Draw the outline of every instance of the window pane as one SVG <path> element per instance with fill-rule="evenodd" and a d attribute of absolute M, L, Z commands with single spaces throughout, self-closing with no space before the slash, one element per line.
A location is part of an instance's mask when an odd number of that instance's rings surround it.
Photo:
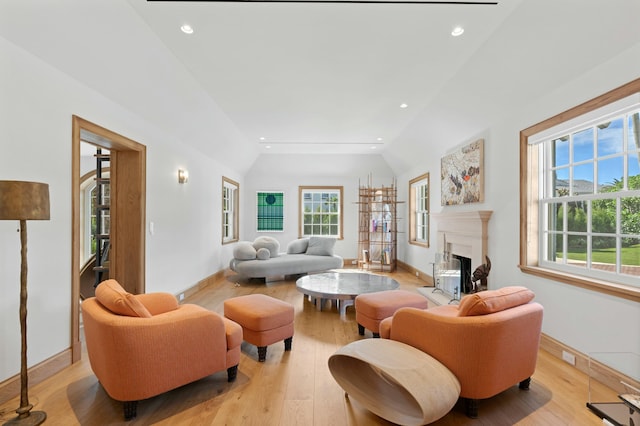
<path fill-rule="evenodd" d="M 638 152 L 630 152 L 628 156 L 628 189 L 640 189 L 640 160 Z"/>
<path fill-rule="evenodd" d="M 587 211 L 586 202 L 581 201 L 579 202 L 569 202 L 567 210 L 568 214 L 567 221 L 567 227 L 568 231 L 579 232 L 587 232 Z"/>
<path fill-rule="evenodd" d="M 623 242 L 621 258 L 622 269 L 621 271 L 623 274 L 635 276 L 640 276 L 640 247 L 639 240 L 635 238 L 635 244 L 630 244 L 628 245 Z"/>
<path fill-rule="evenodd" d="M 579 165 L 574 168 L 573 186 L 572 188 L 571 195 L 576 195 L 591 194 L 594 192 L 593 187 L 594 175 L 592 162 L 587 164 Z"/>
<path fill-rule="evenodd" d="M 623 157 L 621 156 L 598 161 L 598 184 L 599 192 L 607 192 L 606 189 L 614 185 L 618 182 L 622 183 L 623 179 Z"/>
<path fill-rule="evenodd" d="M 624 121 L 622 117 L 613 121 L 597 126 L 598 132 L 598 143 L 597 147 L 598 151 L 598 157 L 619 153 L 623 153 L 624 148 L 623 125 Z"/>
<path fill-rule="evenodd" d="M 569 168 L 564 168 L 560 169 L 557 169 L 554 173 L 555 178 L 553 182 L 553 196 L 557 197 L 568 196 L 569 194 Z"/>
<path fill-rule="evenodd" d="M 606 199 L 604 200 L 596 200 L 592 201 L 592 232 L 597 233 L 616 233 L 616 203 L 615 199 Z"/>
<path fill-rule="evenodd" d="M 593 159 L 593 130 L 590 128 L 573 134 L 573 161 L 574 163 Z"/>
<path fill-rule="evenodd" d="M 563 234 L 558 234 L 552 233 L 548 235 L 548 240 L 547 261 L 554 262 L 561 261 L 563 258 Z"/>
<path fill-rule="evenodd" d="M 592 268 L 594 269 L 612 272 L 616 271 L 616 237 L 608 237 L 594 236 L 592 239 Z"/>
<path fill-rule="evenodd" d="M 621 200 L 621 232 L 624 234 L 640 236 L 640 197 L 623 197 Z"/>
<path fill-rule="evenodd" d="M 562 203 L 548 203 L 548 229 L 550 230 L 563 231 L 563 223 L 564 209 Z"/>
<path fill-rule="evenodd" d="M 554 140 L 551 142 L 552 146 L 552 153 L 554 157 L 552 161 L 552 166 L 556 167 L 570 164 L 569 163 L 569 137 L 565 135 L 565 137 Z"/>
<path fill-rule="evenodd" d="M 567 237 L 567 263 L 573 266 L 586 267 L 587 249 L 587 237 L 582 235 L 576 235 L 569 234 Z"/>

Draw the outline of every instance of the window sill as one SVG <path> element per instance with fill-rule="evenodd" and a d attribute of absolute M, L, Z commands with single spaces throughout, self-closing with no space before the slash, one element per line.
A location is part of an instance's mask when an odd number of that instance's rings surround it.
<path fill-rule="evenodd" d="M 411 241 L 409 241 L 409 244 L 418 246 L 426 248 L 429 248 L 429 244 L 425 242 Z"/>
<path fill-rule="evenodd" d="M 561 282 L 594 291 L 630 300 L 636 302 L 640 302 L 640 288 L 631 287 L 626 285 L 613 283 L 601 280 L 589 279 L 581 276 L 559 272 L 537 266 L 519 265 L 520 270 L 525 273 L 552 280 Z"/>

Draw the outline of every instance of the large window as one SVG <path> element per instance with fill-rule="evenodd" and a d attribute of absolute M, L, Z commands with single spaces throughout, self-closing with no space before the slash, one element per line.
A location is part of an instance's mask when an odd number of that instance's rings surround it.
<path fill-rule="evenodd" d="M 636 299 L 640 296 L 640 79 L 521 132 L 521 168 L 526 179 L 521 185 L 521 207 L 523 211 L 521 227 L 521 267 L 524 271 Z"/>
<path fill-rule="evenodd" d="M 239 237 L 239 184 L 236 182 L 223 176 L 222 179 L 222 244 L 238 241 Z"/>
<path fill-rule="evenodd" d="M 324 236 L 329 237 L 342 238 L 342 210 L 343 190 L 343 186 L 329 187 L 301 187 L 299 189 L 300 210 L 299 231 L 300 236 Z"/>
<path fill-rule="evenodd" d="M 413 179 L 409 183 L 409 200 L 410 220 L 409 243 L 429 247 L 429 172 Z"/>

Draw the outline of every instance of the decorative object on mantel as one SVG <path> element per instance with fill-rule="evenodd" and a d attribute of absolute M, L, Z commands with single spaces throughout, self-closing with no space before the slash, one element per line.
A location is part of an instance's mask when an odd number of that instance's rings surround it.
<path fill-rule="evenodd" d="M 484 159 L 483 148 L 484 140 L 480 139 L 472 143 L 464 146 L 458 149 L 454 152 L 441 158 L 441 205 L 454 205 L 481 202 L 484 202 Z"/>
<path fill-rule="evenodd" d="M 479 266 L 475 269 L 472 275 L 472 282 L 473 284 L 472 289 L 472 293 L 473 293 L 487 289 L 487 278 L 491 269 L 491 262 L 487 255 L 486 257 L 485 255 L 486 263 Z M 477 284 L 478 280 L 481 283 Z"/>
<path fill-rule="evenodd" d="M 20 306 L 19 310 L 21 335 L 21 384 L 20 405 L 16 412 L 18 416 L 8 421 L 3 425 L 41 425 L 46 419 L 46 413 L 42 411 L 32 411 L 33 405 L 29 403 L 28 396 L 27 338 L 27 231 L 26 220 L 50 220 L 49 184 L 35 182 L 13 181 L 0 181 L 0 220 L 18 220 L 20 224 L 21 258 L 20 289 Z"/>

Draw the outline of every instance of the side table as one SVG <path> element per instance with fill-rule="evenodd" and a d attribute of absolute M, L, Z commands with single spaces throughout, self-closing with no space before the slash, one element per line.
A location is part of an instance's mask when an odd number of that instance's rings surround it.
<path fill-rule="evenodd" d="M 436 421 L 448 413 L 454 406 L 459 396 L 461 388 L 458 379 L 443 365 L 434 358 L 418 349 L 400 342 L 384 339 L 363 339 L 351 343 L 341 348 L 328 359 L 329 369 L 336 382 L 351 396 L 375 414 L 391 422 L 402 425 L 422 425 Z"/>

